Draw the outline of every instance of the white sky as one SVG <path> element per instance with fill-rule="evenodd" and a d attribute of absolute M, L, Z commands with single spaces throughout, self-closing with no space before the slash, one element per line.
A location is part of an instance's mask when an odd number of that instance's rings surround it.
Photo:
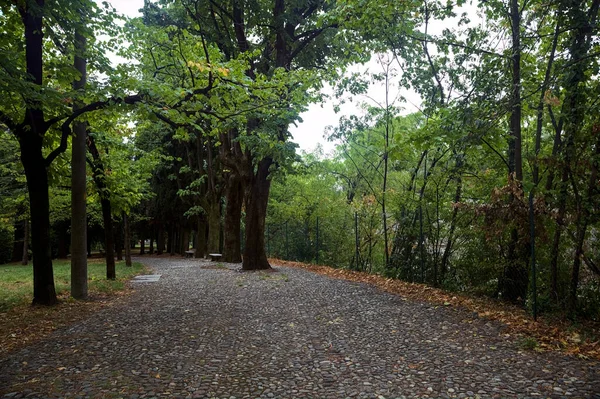
<path fill-rule="evenodd" d="M 293 141 L 299 144 L 300 149 L 309 152 L 315 149 L 318 144 L 322 145 L 325 154 L 329 153 L 334 149 L 335 143 L 330 143 L 323 137 L 327 126 L 336 126 L 341 116 L 358 115 L 364 114 L 359 105 L 364 102 L 374 105 L 373 100 L 385 104 L 385 90 L 382 84 L 376 84 L 371 86 L 366 96 L 359 96 L 343 104 L 339 113 L 334 113 L 334 101 L 330 100 L 322 104 L 313 104 L 309 106 L 308 110 L 301 115 L 303 122 L 296 126 L 291 125 L 290 130 L 293 136 Z M 121 14 L 131 17 L 140 16 L 139 9 L 143 7 L 144 0 L 110 0 L 109 3 Z M 415 93 L 403 91 L 399 93 L 406 98 L 408 102 L 397 102 L 396 105 L 404 109 L 403 114 L 415 112 L 420 101 Z M 383 70 L 374 59 L 368 64 L 364 66 L 358 65 L 351 69 L 355 72 L 364 72 L 379 73 Z M 390 93 L 390 99 L 398 95 L 397 87 L 392 87 Z"/>

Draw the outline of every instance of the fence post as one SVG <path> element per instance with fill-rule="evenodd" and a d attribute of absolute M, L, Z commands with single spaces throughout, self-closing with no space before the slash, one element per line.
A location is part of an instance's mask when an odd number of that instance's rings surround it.
<path fill-rule="evenodd" d="M 286 256 L 286 260 L 289 260 L 289 251 L 288 234 L 288 221 L 286 221 L 285 226 L 285 238 Z"/>
<path fill-rule="evenodd" d="M 319 264 L 319 218 L 317 215 L 316 222 L 316 264 Z"/>

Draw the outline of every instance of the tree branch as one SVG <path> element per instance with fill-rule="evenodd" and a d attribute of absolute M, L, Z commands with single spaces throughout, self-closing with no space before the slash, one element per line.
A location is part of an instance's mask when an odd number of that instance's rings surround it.
<path fill-rule="evenodd" d="M 14 121 L 1 111 L 0 112 L 0 123 L 1 123 L 7 126 L 10 131 L 16 136 L 18 137 L 19 133 L 18 134 L 20 126 L 19 125 L 14 123 Z"/>
<path fill-rule="evenodd" d="M 125 98 L 111 98 L 107 100 L 94 102 L 76 110 L 65 120 L 61 126 L 61 141 L 59 146 L 55 149 L 46 157 L 45 162 L 46 166 L 48 166 L 61 154 L 66 151 L 67 147 L 68 138 L 72 133 L 70 125 L 77 117 L 85 113 L 105 108 L 110 105 L 123 103 L 126 104 L 134 104 L 143 100 L 142 96 L 140 94 L 123 97 Z M 53 124 L 65 118 L 63 117 L 56 117 L 47 122 L 46 125 L 48 128 Z"/>

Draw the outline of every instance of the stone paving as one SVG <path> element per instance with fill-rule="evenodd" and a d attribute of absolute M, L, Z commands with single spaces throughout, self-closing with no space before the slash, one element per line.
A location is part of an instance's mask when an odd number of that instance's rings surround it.
<path fill-rule="evenodd" d="M 296 268 L 276 268 L 275 272 L 239 273 L 239 265 L 225 265 L 192 259 L 151 258 L 138 259 L 149 265 L 160 278 L 154 283 L 137 283 L 131 296 L 75 325 L 57 331 L 44 340 L 0 359 L 0 395 L 4 398 L 237 398 L 533 398 L 541 397 L 600 398 L 600 367 L 598 363 L 561 355 L 521 350 L 512 337 L 506 337 L 501 324 L 480 319 L 468 311 L 407 301 L 368 285 L 332 279 Z"/>

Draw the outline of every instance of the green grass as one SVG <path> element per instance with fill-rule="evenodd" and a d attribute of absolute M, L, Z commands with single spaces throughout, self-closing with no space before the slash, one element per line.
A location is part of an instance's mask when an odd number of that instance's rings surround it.
<path fill-rule="evenodd" d="M 0 311 L 5 311 L 20 305 L 31 303 L 33 292 L 33 271 L 31 262 L 26 267 L 19 264 L 10 264 L 0 265 Z M 130 280 L 133 276 L 146 273 L 146 268 L 140 263 L 133 263 L 133 267 L 126 267 L 124 261 L 116 262 L 116 271 L 117 279 L 113 281 L 106 280 L 106 265 L 104 261 L 97 259 L 88 259 L 88 286 L 90 294 L 97 293 L 105 294 L 124 289 L 126 281 Z M 54 279 L 57 295 L 62 296 L 68 295 L 70 291 L 70 260 L 53 260 Z"/>

